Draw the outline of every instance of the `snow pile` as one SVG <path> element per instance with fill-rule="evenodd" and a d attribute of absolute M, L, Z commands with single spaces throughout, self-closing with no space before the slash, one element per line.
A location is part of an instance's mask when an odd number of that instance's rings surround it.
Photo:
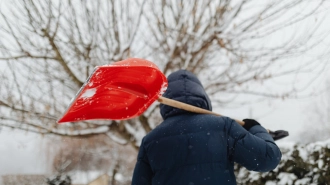
<path fill-rule="evenodd" d="M 264 173 L 251 172 L 242 167 L 236 164 L 235 168 L 237 179 L 237 184 L 252 185 L 275 185 L 279 184 L 288 185 L 313 185 L 328 184 L 330 181 L 330 139 L 325 141 L 321 142 L 312 143 L 307 145 L 302 145 L 290 143 L 284 143 L 279 145 L 283 154 L 281 162 L 277 168 L 270 172 Z"/>
<path fill-rule="evenodd" d="M 72 184 L 87 184 L 92 181 L 96 179 L 102 175 L 107 173 L 99 171 L 90 171 L 86 172 L 82 171 L 73 171 L 69 173 L 69 175 L 72 180 Z"/>

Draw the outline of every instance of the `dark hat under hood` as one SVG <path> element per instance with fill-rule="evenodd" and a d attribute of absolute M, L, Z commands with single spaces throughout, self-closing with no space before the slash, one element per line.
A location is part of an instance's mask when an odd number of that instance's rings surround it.
<path fill-rule="evenodd" d="M 192 73 L 188 71 L 184 70 L 180 70 L 170 74 L 168 77 L 168 87 L 163 96 L 165 97 L 195 106 L 212 111 L 211 102 L 203 87 L 201 83 L 196 76 Z M 163 119 L 180 114 L 188 113 L 188 111 L 161 104 L 160 107 L 160 112 L 163 118 Z"/>

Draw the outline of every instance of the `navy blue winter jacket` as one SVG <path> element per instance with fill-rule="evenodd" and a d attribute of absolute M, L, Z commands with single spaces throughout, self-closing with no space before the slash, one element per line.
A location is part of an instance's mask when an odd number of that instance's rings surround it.
<path fill-rule="evenodd" d="M 236 185 L 236 181 L 233 166 L 235 161 L 250 170 L 261 172 L 266 172 L 273 169 L 278 165 L 282 154 L 272 138 L 262 126 L 258 125 L 254 126 L 248 131 L 233 120 L 227 117 L 220 117 L 212 115 L 191 113 L 183 110 L 164 105 L 160 105 L 160 110 L 164 121 L 144 137 L 141 144 L 132 180 L 132 185 Z M 185 70 L 181 70 L 171 74 L 168 78 L 169 86 L 163 96 L 206 109 L 211 110 L 211 103 L 200 81 L 191 73 Z"/>

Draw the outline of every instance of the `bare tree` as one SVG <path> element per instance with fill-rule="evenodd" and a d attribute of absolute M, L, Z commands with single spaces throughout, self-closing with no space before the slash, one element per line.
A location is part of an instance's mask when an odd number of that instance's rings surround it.
<path fill-rule="evenodd" d="M 134 167 L 136 156 L 135 158 L 136 150 L 132 147 L 128 147 L 112 142 L 106 139 L 104 135 L 95 135 L 90 137 L 78 138 L 61 138 L 61 141 L 55 142 L 58 144 L 54 144 L 54 140 L 48 144 L 52 147 L 47 147 L 52 161 L 53 172 L 68 173 L 74 171 L 84 171 L 86 172 L 95 171 L 107 174 L 111 171 L 114 177 L 117 172 L 126 177 L 129 177 Z"/>
<path fill-rule="evenodd" d="M 304 144 L 314 142 L 320 141 L 324 140 L 329 139 L 330 133 L 330 87 L 329 80 L 327 80 L 326 86 L 322 94 L 321 94 L 313 99 L 316 100 L 312 102 L 309 106 L 305 108 L 304 120 L 305 120 L 303 127 L 305 127 L 305 129 L 299 133 L 300 135 L 304 136 L 304 139 L 300 140 L 299 141 Z"/>
<path fill-rule="evenodd" d="M 301 33 L 299 28 L 286 32 L 286 36 L 281 35 L 287 30 L 292 30 L 296 25 L 322 14 L 325 1 L 320 0 L 316 1 L 298 0 L 283 1 L 275 0 L 265 2 L 255 1 L 208 0 L 204 1 L 193 0 L 189 1 L 161 0 L 153 1 L 137 0 L 67 1 L 18 0 L 2 3 L 0 15 L 0 59 L 2 68 L 0 90 L 0 126 L 7 127 L 45 134 L 74 137 L 85 137 L 102 134 L 121 144 L 130 144 L 137 149 L 142 136 L 156 126 L 161 120 L 155 105 L 138 118 L 125 121 L 90 121 L 58 125 L 56 121 L 66 109 L 70 101 L 90 74 L 95 66 L 107 64 L 130 57 L 146 58 L 156 63 L 166 75 L 177 69 L 188 69 L 200 77 L 215 106 L 222 106 L 241 93 L 274 98 L 287 98 L 294 95 L 297 90 L 293 88 L 283 92 L 269 91 L 265 88 L 255 88 L 256 84 L 285 75 L 312 71 L 322 71 L 326 63 L 319 59 L 300 61 L 296 64 L 292 64 L 291 59 L 312 50 L 327 34 L 316 34 L 324 19 L 319 19 Z"/>

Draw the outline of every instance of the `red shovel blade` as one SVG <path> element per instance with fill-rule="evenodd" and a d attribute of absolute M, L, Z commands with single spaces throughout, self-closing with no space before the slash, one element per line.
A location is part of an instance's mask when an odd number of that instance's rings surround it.
<path fill-rule="evenodd" d="M 116 62 L 110 65 L 100 66 L 96 67 L 94 71 L 83 85 L 58 123 L 67 122 L 73 122 L 85 120 L 105 119 L 118 120 L 128 119 L 138 116 L 144 112 L 152 103 L 158 99 L 165 90 L 167 86 L 167 79 L 154 63 L 146 60 L 135 58 L 131 58 L 123 61 Z"/>

